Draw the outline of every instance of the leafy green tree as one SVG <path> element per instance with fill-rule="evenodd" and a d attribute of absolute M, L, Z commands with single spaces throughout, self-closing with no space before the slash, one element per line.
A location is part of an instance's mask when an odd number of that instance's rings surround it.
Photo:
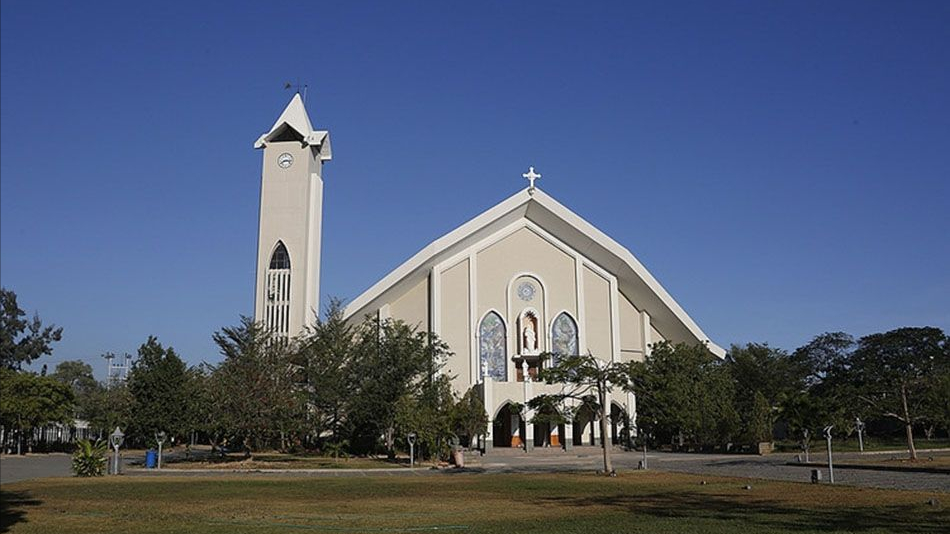
<path fill-rule="evenodd" d="M 866 404 L 860 401 L 856 386 L 848 375 L 851 357 L 857 344 L 851 335 L 841 332 L 831 332 L 818 335 L 805 345 L 795 350 L 790 356 L 796 366 L 804 370 L 804 380 L 799 391 L 788 393 L 780 405 L 780 416 L 788 425 L 790 433 L 801 439 L 803 450 L 808 448 L 812 439 L 820 436 L 824 426 L 832 425 L 848 434 L 854 429 L 856 417 L 867 420 L 871 414 Z"/>
<path fill-rule="evenodd" d="M 858 389 L 860 398 L 875 410 L 878 415 L 899 421 L 904 427 L 910 459 L 917 459 L 913 430 L 915 423 L 922 421 L 928 411 L 927 404 L 934 379 L 950 357 L 950 343 L 942 330 L 932 327 L 906 327 L 887 332 L 865 336 L 858 341 L 858 346 L 851 358 L 848 373 Z"/>
<path fill-rule="evenodd" d="M 678 439 L 681 447 L 686 442 L 702 447 L 731 441 L 738 427 L 738 416 L 734 408 L 735 393 L 729 370 L 703 345 L 672 344 L 668 342 L 654 344 L 651 354 L 642 362 L 629 362 L 634 391 L 637 395 L 639 425 L 655 437 L 664 440 Z"/>
<path fill-rule="evenodd" d="M 287 448 L 299 430 L 305 426 L 305 397 L 300 386 L 300 367 L 294 364 L 290 344 L 284 339 L 274 336 L 262 325 L 247 317 L 242 317 L 240 324 L 234 327 L 226 327 L 212 336 L 226 359 L 213 370 L 210 387 L 210 401 L 214 409 L 214 426 L 226 429 L 245 444 L 245 448 L 258 450 L 275 444 L 281 448 Z"/>
<path fill-rule="evenodd" d="M 75 400 L 75 418 L 88 421 L 96 408 L 93 404 L 97 399 L 97 395 L 102 386 L 94 379 L 92 367 L 88 363 L 77 360 L 70 360 L 59 363 L 50 377 L 69 387 L 73 392 Z"/>
<path fill-rule="evenodd" d="M 106 436 L 116 427 L 127 429 L 130 423 L 133 400 L 127 384 L 123 382 L 118 382 L 109 386 L 100 385 L 91 392 L 81 409 L 84 417 L 90 424 L 92 428 L 97 429 L 100 437 Z"/>
<path fill-rule="evenodd" d="M 405 395 L 396 402 L 395 436 L 403 437 L 414 431 L 417 436 L 416 449 L 422 458 L 447 458 L 449 451 L 449 441 L 457 435 L 453 432 L 453 415 L 455 407 L 455 400 L 449 375 L 439 374 L 428 380 L 424 380 L 419 390 Z"/>
<path fill-rule="evenodd" d="M 138 350 L 138 356 L 130 372 L 128 380 L 128 390 L 132 399 L 130 427 L 127 433 L 132 442 L 141 444 L 153 442 L 156 432 L 164 431 L 170 436 L 180 435 L 185 429 L 182 425 L 186 418 L 185 386 L 187 366 L 171 347 L 164 348 L 155 337 L 151 336 Z"/>
<path fill-rule="evenodd" d="M 588 352 L 588 355 L 564 356 L 559 357 L 556 364 L 548 368 L 542 368 L 537 376 L 548 384 L 563 384 L 564 388 L 561 393 L 540 395 L 529 401 L 529 408 L 538 409 L 550 404 L 563 405 L 566 399 L 571 399 L 588 402 L 594 411 L 595 419 L 599 421 L 601 431 L 604 473 L 609 474 L 613 472 L 609 441 L 608 421 L 609 409 L 608 398 L 612 390 L 617 387 L 630 387 L 630 369 L 628 365 L 601 360 Z M 545 359 L 550 355 L 544 354 Z M 590 397 L 595 399 L 592 403 Z"/>
<path fill-rule="evenodd" d="M 59 423 L 67 424 L 72 422 L 74 410 L 72 389 L 54 379 L 0 367 L 0 422 L 5 428 L 18 430 L 20 436 L 30 436 L 32 429 L 46 424 Z M 21 438 L 17 439 L 18 454 L 20 452 Z M 28 451 L 32 452 L 32 442 L 28 441 Z"/>
<path fill-rule="evenodd" d="M 346 421 L 351 445 L 356 453 L 364 453 L 375 450 L 382 435 L 385 448 L 391 457 L 395 454 L 397 408 L 401 399 L 407 396 L 419 396 L 428 382 L 435 379 L 450 353 L 447 345 L 431 333 L 418 330 L 398 320 L 387 319 L 383 321 L 370 317 L 361 324 L 357 331 L 352 363 L 349 367 L 354 386 L 347 406 Z"/>
<path fill-rule="evenodd" d="M 757 413 L 756 392 L 761 393 L 769 407 L 769 429 L 774 426 L 775 418 L 786 400 L 804 389 L 808 370 L 801 362 L 790 358 L 786 351 L 763 344 L 750 343 L 743 347 L 735 346 L 731 347 L 726 362 L 732 376 L 736 392 L 735 405 L 741 419 L 742 433 L 745 439 L 752 441 L 760 441 L 763 436 L 758 430 L 762 422 L 756 419 L 763 413 Z"/>
<path fill-rule="evenodd" d="M 47 327 L 43 326 L 38 314 L 34 314 L 31 320 L 26 319 L 26 313 L 18 306 L 16 293 L 0 287 L 0 366 L 10 369 L 21 369 L 24 364 L 29 364 L 34 360 L 44 355 L 52 354 L 52 343 L 61 340 L 62 334 L 62 328 L 52 325 Z"/>
<path fill-rule="evenodd" d="M 331 299 L 325 319 L 318 318 L 315 324 L 307 329 L 296 342 L 297 350 L 295 358 L 301 368 L 305 382 L 305 392 L 309 409 L 310 433 L 316 438 L 327 437 L 332 443 L 342 440 L 347 403 L 350 397 L 350 392 L 355 386 L 355 378 L 351 372 L 354 349 L 354 330 L 344 321 L 344 307 L 341 300 Z"/>
<path fill-rule="evenodd" d="M 453 430 L 457 435 L 466 439 L 470 447 L 475 446 L 479 438 L 487 434 L 488 424 L 488 416 L 481 396 L 476 388 L 472 386 L 456 404 L 452 418 Z"/>

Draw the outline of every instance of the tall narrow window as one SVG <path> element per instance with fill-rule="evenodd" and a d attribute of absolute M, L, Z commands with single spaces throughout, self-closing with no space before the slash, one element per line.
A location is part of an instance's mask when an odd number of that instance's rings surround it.
<path fill-rule="evenodd" d="M 496 381 L 507 381 L 507 344 L 505 323 L 496 312 L 489 312 L 482 320 L 479 327 L 479 348 L 480 366 L 483 376 L 487 376 Z"/>
<path fill-rule="evenodd" d="M 291 292 L 290 281 L 290 257 L 284 244 L 279 240 L 270 259 L 266 278 L 265 311 L 265 324 L 271 332 L 284 337 L 289 337 L 290 309 L 290 296 Z"/>
<path fill-rule="evenodd" d="M 560 356 L 578 355 L 578 331 L 576 323 L 570 315 L 565 312 L 561 312 L 552 324 L 552 354 L 551 365 L 557 365 Z"/>

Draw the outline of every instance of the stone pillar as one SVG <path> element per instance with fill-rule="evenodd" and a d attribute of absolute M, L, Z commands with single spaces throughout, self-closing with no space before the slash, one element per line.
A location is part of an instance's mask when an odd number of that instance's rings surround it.
<path fill-rule="evenodd" d="M 523 402 L 525 406 L 523 415 L 525 423 L 524 447 L 526 452 L 532 451 L 534 447 L 534 425 L 530 422 L 534 415 L 534 411 L 527 407 L 528 402 L 533 398 L 533 383 L 529 374 L 527 362 L 523 360 L 521 366 L 524 378 L 523 386 L 524 398 Z"/>
<path fill-rule="evenodd" d="M 488 419 L 487 432 L 484 439 L 483 450 L 485 454 L 489 453 L 493 447 L 493 387 L 493 381 L 491 377 L 485 376 L 482 383 L 483 388 L 483 403 Z"/>
<path fill-rule="evenodd" d="M 565 424 L 565 430 L 564 432 L 565 436 L 562 442 L 563 447 L 567 451 L 573 450 L 573 421 L 570 419 L 568 419 Z"/>
<path fill-rule="evenodd" d="M 636 412 L 637 408 L 636 403 L 636 398 L 635 394 L 631 392 L 627 392 L 626 397 L 626 409 L 628 422 L 629 436 L 629 442 L 627 446 L 632 448 L 634 445 L 633 441 L 637 436 L 638 430 L 636 424 Z"/>

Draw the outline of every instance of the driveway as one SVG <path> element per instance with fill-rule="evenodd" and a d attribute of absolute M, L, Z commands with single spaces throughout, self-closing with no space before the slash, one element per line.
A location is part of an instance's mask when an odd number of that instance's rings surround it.
<path fill-rule="evenodd" d="M 29 479 L 54 477 L 71 476 L 71 458 L 69 454 L 55 453 L 48 454 L 34 454 L 22 456 L 8 455 L 0 456 L 0 485 Z"/>

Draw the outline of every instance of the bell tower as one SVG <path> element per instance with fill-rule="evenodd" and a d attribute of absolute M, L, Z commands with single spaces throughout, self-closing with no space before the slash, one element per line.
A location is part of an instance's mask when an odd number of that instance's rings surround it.
<path fill-rule="evenodd" d="M 264 324 L 276 334 L 285 337 L 293 336 L 314 322 L 319 305 L 323 185 L 322 177 L 323 163 L 332 159 L 329 131 L 314 130 L 300 95 L 296 93 L 271 129 L 255 142 L 254 147 L 263 150 L 259 219 L 259 230 L 255 293 L 255 320 Z"/>

